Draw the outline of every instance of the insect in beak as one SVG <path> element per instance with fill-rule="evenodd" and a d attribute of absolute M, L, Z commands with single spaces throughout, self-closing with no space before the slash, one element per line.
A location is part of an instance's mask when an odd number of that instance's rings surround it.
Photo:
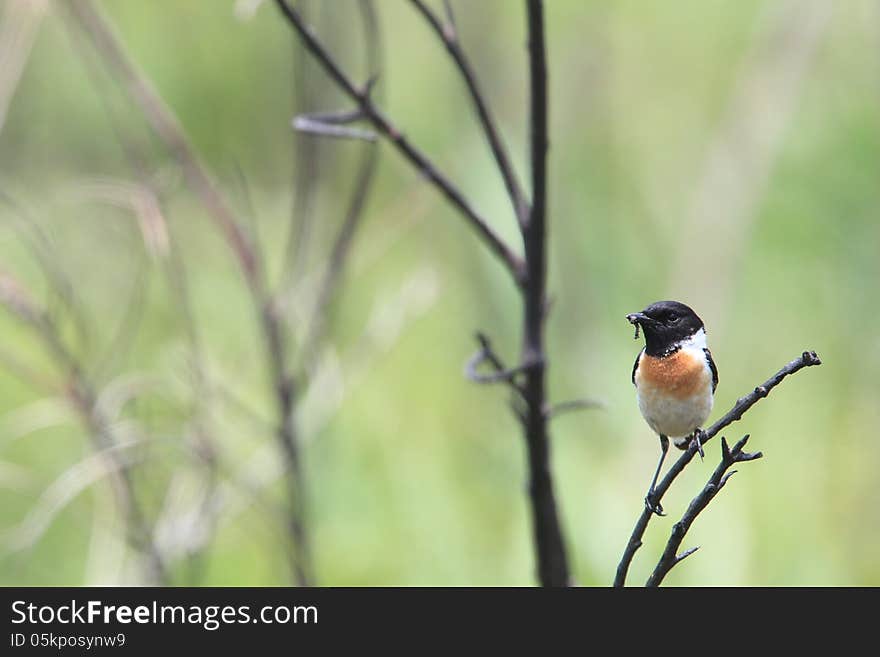
<path fill-rule="evenodd" d="M 635 334 L 634 339 L 638 340 L 639 336 L 640 322 L 650 321 L 650 318 L 641 312 L 637 312 L 626 315 L 626 319 L 635 326 Z"/>

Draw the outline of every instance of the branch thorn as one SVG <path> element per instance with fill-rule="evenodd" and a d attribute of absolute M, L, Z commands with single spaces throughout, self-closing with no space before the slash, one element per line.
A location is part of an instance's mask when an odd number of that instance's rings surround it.
<path fill-rule="evenodd" d="M 719 490 L 724 487 L 724 486 L 727 482 L 728 479 L 734 475 L 737 471 L 735 470 L 731 470 L 723 476 L 719 483 L 718 487 L 718 491 Z"/>
<path fill-rule="evenodd" d="M 696 552 L 696 551 L 700 549 L 700 546 L 696 546 L 689 549 L 679 555 L 675 559 L 675 563 L 679 563 Z"/>

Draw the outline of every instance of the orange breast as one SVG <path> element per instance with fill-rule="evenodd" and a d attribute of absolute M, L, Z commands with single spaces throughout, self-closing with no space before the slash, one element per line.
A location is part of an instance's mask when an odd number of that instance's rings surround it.
<path fill-rule="evenodd" d="M 700 392 L 707 386 L 711 385 L 711 378 L 704 359 L 686 350 L 681 350 L 665 358 L 658 358 L 643 354 L 640 360 L 637 375 L 637 383 L 641 386 L 662 390 L 670 396 L 681 399 L 686 399 Z"/>

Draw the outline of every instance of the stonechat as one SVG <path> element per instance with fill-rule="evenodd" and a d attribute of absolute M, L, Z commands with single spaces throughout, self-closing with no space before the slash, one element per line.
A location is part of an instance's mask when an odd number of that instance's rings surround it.
<path fill-rule="evenodd" d="M 635 336 L 638 340 L 640 326 L 644 335 L 646 345 L 637 356 L 632 372 L 632 381 L 636 388 L 639 408 L 648 425 L 659 435 L 661 450 L 660 458 L 645 500 L 647 508 L 659 515 L 664 515 L 662 506 L 654 500 L 655 486 L 668 450 L 670 437 L 677 448 L 685 450 L 694 440 L 702 458 L 702 426 L 710 414 L 718 381 L 717 369 L 707 344 L 705 327 L 702 321 L 690 307 L 677 301 L 657 301 L 641 311 L 627 315 L 627 320 L 636 327 Z"/>

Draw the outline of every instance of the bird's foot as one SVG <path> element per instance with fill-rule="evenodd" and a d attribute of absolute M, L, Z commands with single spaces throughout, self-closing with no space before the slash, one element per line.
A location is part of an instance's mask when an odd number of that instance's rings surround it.
<path fill-rule="evenodd" d="M 660 502 L 653 500 L 655 493 L 653 489 L 648 492 L 645 498 L 645 505 L 648 510 L 657 515 L 662 517 L 666 515 Z"/>
<path fill-rule="evenodd" d="M 701 429 L 697 429 L 694 433 L 691 441 L 691 445 L 696 444 L 697 451 L 699 454 L 702 461 L 705 455 L 703 448 L 703 443 L 706 439 L 706 433 Z"/>

